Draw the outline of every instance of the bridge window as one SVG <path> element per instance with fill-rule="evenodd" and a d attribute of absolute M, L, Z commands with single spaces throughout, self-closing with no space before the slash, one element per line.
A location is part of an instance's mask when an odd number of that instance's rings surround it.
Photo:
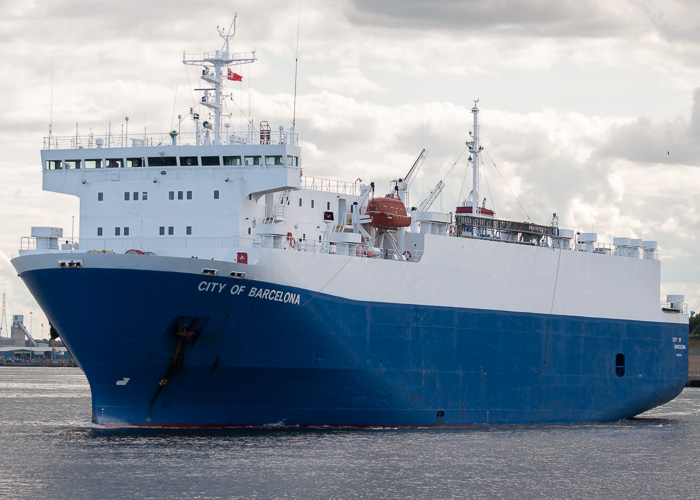
<path fill-rule="evenodd" d="M 224 166 L 238 166 L 242 165 L 241 158 L 240 156 L 224 156 L 223 158 L 224 164 L 223 162 Z"/>
<path fill-rule="evenodd" d="M 46 163 L 46 169 L 49 170 L 58 170 L 62 169 L 62 161 L 60 160 L 47 160 Z"/>
<path fill-rule="evenodd" d="M 625 373 L 625 358 L 624 354 L 619 353 L 616 355 L 615 362 L 615 371 L 617 376 L 619 377 L 623 377 Z"/>
<path fill-rule="evenodd" d="M 102 168 L 102 160 L 100 159 L 86 159 L 85 162 L 85 168 L 89 169 L 94 168 Z"/>
<path fill-rule="evenodd" d="M 107 168 L 122 168 L 123 166 L 123 159 L 119 158 L 117 159 L 108 159 L 106 160 L 106 164 Z"/>
<path fill-rule="evenodd" d="M 287 165 L 290 166 L 298 166 L 298 157 L 289 155 L 287 157 Z"/>
<path fill-rule="evenodd" d="M 220 165 L 220 157 L 216 156 L 203 156 L 201 159 L 201 164 L 204 166 Z M 240 157 L 239 160 L 240 162 Z"/>
<path fill-rule="evenodd" d="M 145 165 L 144 160 L 144 158 L 127 158 L 127 167 L 142 167 Z"/>
<path fill-rule="evenodd" d="M 148 157 L 148 163 L 149 167 L 158 167 L 173 166 L 177 166 L 176 157 L 159 156 L 157 157 Z"/>
<path fill-rule="evenodd" d="M 180 165 L 183 166 L 194 166 L 198 165 L 198 157 L 194 156 L 190 156 L 186 157 L 180 157 Z"/>
<path fill-rule="evenodd" d="M 245 156 L 244 158 L 246 167 L 247 166 L 254 166 L 261 165 L 262 160 L 262 156 Z"/>
<path fill-rule="evenodd" d="M 265 164 L 266 166 L 270 166 L 283 165 L 283 157 L 281 156 L 266 156 L 265 159 Z"/>
<path fill-rule="evenodd" d="M 81 167 L 81 160 L 65 160 L 65 168 L 68 169 L 80 169 Z"/>

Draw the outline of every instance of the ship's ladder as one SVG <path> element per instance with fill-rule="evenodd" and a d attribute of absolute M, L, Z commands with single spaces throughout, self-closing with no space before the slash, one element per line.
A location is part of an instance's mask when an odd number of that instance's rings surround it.
<path fill-rule="evenodd" d="M 273 206 L 272 215 L 265 218 L 265 223 L 268 224 L 282 222 L 286 220 L 287 207 L 289 203 L 289 195 L 292 190 L 285 190 L 281 192 L 279 197 L 277 201 Z"/>

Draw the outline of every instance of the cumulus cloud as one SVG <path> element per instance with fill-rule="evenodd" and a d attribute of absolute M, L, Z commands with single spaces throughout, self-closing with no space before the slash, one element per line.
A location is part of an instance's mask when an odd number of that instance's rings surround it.
<path fill-rule="evenodd" d="M 672 120 L 659 123 L 643 116 L 628 123 L 613 127 L 607 137 L 606 141 L 598 151 L 598 155 L 608 158 L 620 158 L 643 165 L 675 164 L 700 165 L 700 88 L 694 92 L 693 99 L 694 103 L 690 120 L 678 116 Z"/>
<path fill-rule="evenodd" d="M 476 0 L 445 0 L 433 2 L 426 2 L 419 0 L 398 0 L 379 2 L 368 0 L 351 0 L 348 17 L 354 24 L 390 26 L 395 28 L 464 30 L 484 32 L 497 29 L 500 34 L 514 34 L 534 36 L 556 36 L 561 37 L 582 36 L 586 37 L 611 35 L 635 26 L 628 17 L 636 13 L 622 2 L 615 2 L 595 0 L 573 0 L 526 2 L 515 0 L 488 2 Z"/>

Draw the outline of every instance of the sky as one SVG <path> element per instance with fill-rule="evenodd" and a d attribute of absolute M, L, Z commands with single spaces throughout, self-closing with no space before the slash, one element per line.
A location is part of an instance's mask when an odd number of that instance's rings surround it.
<path fill-rule="evenodd" d="M 78 199 L 41 190 L 40 150 L 51 123 L 54 136 L 121 133 L 129 116 L 129 132 L 166 133 L 174 129 L 190 130 L 189 109 L 197 103 L 198 69 L 182 65 L 182 52 L 197 53 L 221 48 L 216 26 L 228 27 L 238 12 L 233 51 L 255 51 L 258 61 L 241 69 L 244 81 L 231 86 L 230 121 L 235 130 L 250 120 L 289 127 L 294 114 L 295 59 L 298 63 L 296 122 L 301 137 L 304 175 L 351 181 L 358 177 L 389 189 L 389 180 L 404 176 L 424 147 L 429 153 L 410 193 L 414 205 L 442 178 L 447 186 L 432 209 L 450 213 L 469 193 L 472 179 L 463 152 L 472 122 L 471 108 L 478 98 L 484 159 L 481 190 L 497 217 L 548 224 L 556 211 L 560 227 L 598 234 L 598 241 L 610 243 L 616 236 L 658 241 L 662 265 L 660 301 L 668 294 L 684 294 L 692 310 L 700 308 L 700 268 L 696 259 L 700 225 L 700 27 L 700 0 L 489 0 L 350 0 L 122 1 L 117 4 L 80 0 L 0 0 L 0 94 L 3 102 L 0 126 L 0 291 L 7 296 L 7 315 L 22 314 L 36 337 L 48 336 L 48 322 L 9 263 L 32 226 L 63 226 L 65 235 L 79 236 Z"/>

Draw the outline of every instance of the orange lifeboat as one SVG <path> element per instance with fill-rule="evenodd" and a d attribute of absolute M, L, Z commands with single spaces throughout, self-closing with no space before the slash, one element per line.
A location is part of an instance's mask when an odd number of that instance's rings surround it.
<path fill-rule="evenodd" d="M 367 206 L 366 215 L 371 216 L 372 221 L 369 225 L 376 228 L 387 229 L 395 229 L 410 226 L 411 220 L 402 201 L 397 197 L 390 196 L 388 197 L 370 199 Z"/>

